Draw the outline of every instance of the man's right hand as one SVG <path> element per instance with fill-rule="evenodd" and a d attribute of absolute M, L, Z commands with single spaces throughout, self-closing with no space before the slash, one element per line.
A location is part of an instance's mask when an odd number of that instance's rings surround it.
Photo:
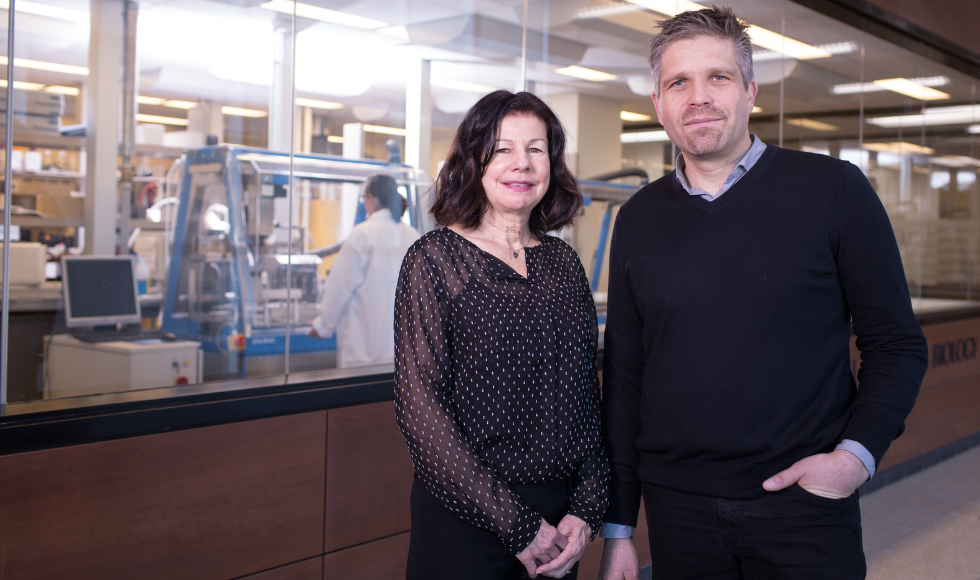
<path fill-rule="evenodd" d="M 604 542 L 603 553 L 598 580 L 637 580 L 639 576 L 639 566 L 638 557 L 632 539 L 624 538 L 606 538 Z"/>
<path fill-rule="evenodd" d="M 567 539 L 555 528 L 542 519 L 539 531 L 533 540 L 517 557 L 525 567 L 530 578 L 537 578 L 536 571 L 538 567 L 549 562 L 558 556 L 567 544 Z"/>

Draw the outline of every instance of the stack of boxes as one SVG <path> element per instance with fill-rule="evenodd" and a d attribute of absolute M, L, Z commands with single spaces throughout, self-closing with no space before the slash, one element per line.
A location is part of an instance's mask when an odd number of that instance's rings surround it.
<path fill-rule="evenodd" d="M 13 131 L 18 132 L 30 132 L 35 134 L 56 135 L 61 135 L 60 117 L 64 114 L 64 95 L 39 91 L 27 91 L 14 89 L 13 94 Z M 7 99 L 5 90 L 0 89 L 0 130 L 6 130 Z"/>

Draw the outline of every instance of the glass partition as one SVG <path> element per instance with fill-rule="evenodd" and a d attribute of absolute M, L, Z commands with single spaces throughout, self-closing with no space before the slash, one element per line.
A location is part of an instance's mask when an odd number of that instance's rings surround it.
<path fill-rule="evenodd" d="M 530 90 L 551 104 L 569 133 L 568 159 L 588 199 L 576 224 L 558 233 L 578 250 L 602 310 L 608 241 L 618 208 L 639 186 L 672 171 L 677 152 L 656 120 L 647 56 L 657 20 L 699 5 L 686 1 L 547 0 L 452 4 L 427 0 L 364 3 L 194 0 L 147 4 L 114 0 L 45 0 L 16 7 L 14 66 L 7 70 L 15 89 L 11 192 L 10 302 L 7 403 L 283 374 L 340 366 L 346 332 L 391 325 L 386 305 L 369 312 L 351 307 L 357 293 L 379 305 L 395 288 L 361 286 L 350 258 L 358 249 L 350 236 L 371 221 L 376 205 L 364 203 L 363 182 L 375 172 L 392 176 L 402 199 L 399 219 L 420 234 L 435 226 L 427 212 L 432 183 L 463 115 L 480 97 L 496 89 Z M 977 79 L 927 58 L 915 41 L 899 46 L 788 0 L 733 0 L 730 5 L 752 28 L 758 97 L 749 128 L 767 143 L 838 157 L 859 165 L 871 181 L 892 219 L 912 293 L 924 305 L 975 300 L 980 282 Z M 65 317 L 62 257 L 130 255 L 142 322 L 136 326 L 81 327 Z M 358 364 L 391 362 L 384 348 Z"/>

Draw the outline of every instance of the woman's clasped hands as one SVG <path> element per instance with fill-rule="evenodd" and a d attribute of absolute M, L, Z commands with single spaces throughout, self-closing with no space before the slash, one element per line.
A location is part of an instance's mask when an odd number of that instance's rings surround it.
<path fill-rule="evenodd" d="M 561 578 L 578 562 L 591 535 L 591 527 L 577 516 L 567 515 L 559 523 L 557 527 L 552 526 L 542 519 L 540 530 L 529 546 L 516 556 L 527 569 L 530 578 L 535 578 L 539 575 L 555 578 Z"/>

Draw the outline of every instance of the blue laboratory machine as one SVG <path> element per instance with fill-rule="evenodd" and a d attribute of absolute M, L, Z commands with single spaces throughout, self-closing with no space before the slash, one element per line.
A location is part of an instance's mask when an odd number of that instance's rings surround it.
<path fill-rule="evenodd" d="M 283 372 L 288 339 L 291 371 L 297 371 L 334 366 L 335 339 L 314 339 L 305 334 L 318 311 L 319 280 L 329 265 L 312 249 L 342 240 L 349 228 L 364 218 L 364 209 L 358 200 L 361 184 L 372 173 L 385 172 L 396 178 L 408 204 L 408 215 L 414 227 L 422 229 L 419 191 L 424 192 L 428 185 L 417 182 L 414 168 L 398 162 L 395 150 L 390 162 L 307 154 L 294 155 L 240 146 L 215 146 L 187 151 L 183 169 L 162 319 L 162 330 L 202 344 L 205 380 Z"/>

